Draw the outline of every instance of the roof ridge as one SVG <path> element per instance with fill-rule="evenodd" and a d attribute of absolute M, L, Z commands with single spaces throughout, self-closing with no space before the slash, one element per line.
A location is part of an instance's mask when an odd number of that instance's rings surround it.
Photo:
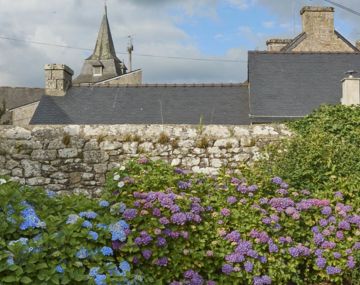
<path fill-rule="evenodd" d="M 82 83 L 78 84 L 73 84 L 73 87 L 84 87 L 105 88 L 118 88 L 122 87 L 129 88 L 138 88 L 159 87 L 165 87 L 163 88 L 170 87 L 244 87 L 248 86 L 248 83 L 164 83 L 138 84 L 116 84 L 118 85 L 111 84 L 107 84 L 95 85 L 88 83 Z"/>

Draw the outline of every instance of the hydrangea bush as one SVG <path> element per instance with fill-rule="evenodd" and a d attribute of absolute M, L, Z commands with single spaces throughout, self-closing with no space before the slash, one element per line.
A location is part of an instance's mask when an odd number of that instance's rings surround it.
<path fill-rule="evenodd" d="M 197 175 L 159 161 L 154 163 L 143 157 L 109 173 L 106 187 L 102 196 L 97 199 L 77 198 L 56 195 L 39 189 L 32 189 L 1 179 L 0 193 L 0 284 L 169 284 L 174 285 L 197 284 L 201 285 L 226 284 L 359 284 L 356 278 L 360 260 L 360 222 L 359 209 L 347 204 L 342 193 L 335 188 L 331 197 L 312 196 L 310 190 L 293 188 L 279 177 L 273 177 L 256 183 L 224 170 L 219 176 Z"/>

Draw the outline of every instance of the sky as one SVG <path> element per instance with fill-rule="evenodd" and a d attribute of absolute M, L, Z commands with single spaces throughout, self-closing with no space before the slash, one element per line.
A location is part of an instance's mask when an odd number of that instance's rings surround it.
<path fill-rule="evenodd" d="M 107 0 L 109 20 L 116 50 L 119 58 L 128 64 L 128 57 L 126 53 L 128 35 L 132 35 L 135 50 L 133 68 L 143 70 L 143 83 L 204 83 L 213 82 L 234 83 L 244 82 L 247 78 L 247 50 L 266 50 L 266 39 L 275 38 L 292 38 L 301 32 L 301 20 L 299 12 L 302 6 L 309 5 L 330 6 L 323 0 Z M 0 86 L 44 87 L 44 65 L 50 63 L 59 63 L 69 65 L 75 72 L 75 77 L 80 72 L 84 59 L 91 54 L 96 42 L 97 35 L 104 12 L 104 0 L 0 0 L 0 82 Z M 360 17 L 336 7 L 335 24 L 337 30 L 353 43 L 360 38 Z M 337 2 L 356 10 L 359 0 L 337 0 Z M 31 41 L 74 47 L 84 49 L 76 49 L 35 44 Z M 211 61 L 165 58 L 167 57 L 180 57 L 196 59 L 211 59 Z M 1 37 L 24 40 L 20 41 L 5 40 Z"/>

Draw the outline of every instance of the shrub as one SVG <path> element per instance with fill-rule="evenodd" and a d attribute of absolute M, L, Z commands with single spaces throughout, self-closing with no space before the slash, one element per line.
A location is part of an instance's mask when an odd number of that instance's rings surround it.
<path fill-rule="evenodd" d="M 318 284 L 322 282 L 331 282 L 335 284 L 356 284 L 352 271 L 360 259 L 360 244 L 358 240 L 360 223 L 358 209 L 345 204 L 341 193 L 335 193 L 331 199 L 313 198 L 309 191 L 298 191 L 288 185 L 278 177 L 263 182 L 261 187 L 247 183 L 245 178 L 223 173 L 216 178 L 197 175 L 170 166 L 160 161 L 154 162 L 141 158 L 138 162 L 133 161 L 109 174 L 106 189 L 102 197 L 97 200 L 90 200 L 84 197 L 55 196 L 40 189 L 32 189 L 1 180 L 0 191 L 0 218 L 3 222 L 0 229 L 0 283 L 69 284 L 129 284 L 125 280 L 131 280 L 130 284 L 271 284 Z"/>
<path fill-rule="evenodd" d="M 275 175 L 279 175 L 296 187 L 301 188 L 311 189 L 314 195 L 320 195 L 323 197 L 331 197 L 336 190 L 340 188 L 344 195 L 345 201 L 351 203 L 358 208 L 360 205 L 353 202 L 358 202 L 358 192 L 360 181 L 360 107 L 347 107 L 339 105 L 340 106 L 323 106 L 312 114 L 299 121 L 288 123 L 289 127 L 296 133 L 291 139 L 283 141 L 281 145 L 276 145 L 269 148 L 267 152 L 267 158 L 257 163 L 253 169 L 248 169 L 251 173 L 256 173 L 258 177 L 270 177 Z M 285 150 L 281 152 L 278 150 Z"/>

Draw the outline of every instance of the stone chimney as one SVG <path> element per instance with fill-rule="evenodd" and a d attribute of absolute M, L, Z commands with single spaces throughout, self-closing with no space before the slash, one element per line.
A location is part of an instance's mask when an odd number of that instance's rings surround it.
<path fill-rule="evenodd" d="M 341 103 L 348 106 L 351 105 L 359 105 L 360 103 L 360 78 L 355 78 L 353 75 L 357 73 L 354 71 L 350 71 L 346 73 L 349 75 L 348 77 L 343 79 L 342 82 L 342 96 Z"/>
<path fill-rule="evenodd" d="M 48 64 L 44 66 L 45 72 L 45 94 L 51 96 L 64 96 L 69 88 L 72 86 L 72 77 L 74 73 L 72 69 L 65 65 L 61 64 Z"/>
<path fill-rule="evenodd" d="M 302 17 L 302 23 L 303 31 L 310 35 L 314 34 L 319 37 L 323 37 L 334 33 L 334 7 L 320 7 L 306 6 L 302 8 L 300 13 Z"/>
<path fill-rule="evenodd" d="M 267 50 L 267 51 L 271 52 L 275 52 L 279 51 L 293 40 L 289 39 L 271 39 L 267 41 L 266 40 Z"/>

